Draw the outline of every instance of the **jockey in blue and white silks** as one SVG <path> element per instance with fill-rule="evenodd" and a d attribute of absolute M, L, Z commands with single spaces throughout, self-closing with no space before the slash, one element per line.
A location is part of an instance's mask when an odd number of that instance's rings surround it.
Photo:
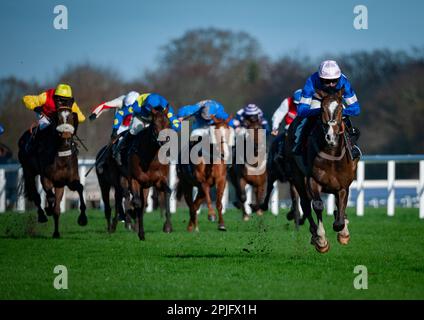
<path fill-rule="evenodd" d="M 245 120 L 252 119 L 257 119 L 261 122 L 262 126 L 267 132 L 267 134 L 270 130 L 268 122 L 265 118 L 262 110 L 257 105 L 253 104 L 249 104 L 238 110 L 236 114 L 236 118 L 233 123 L 236 128 L 245 126 Z"/>
<path fill-rule="evenodd" d="M 192 105 L 186 105 L 179 109 L 177 116 L 180 121 L 186 118 L 193 116 L 194 120 L 192 126 L 193 132 L 192 130 L 191 136 L 200 136 L 209 135 L 209 127 L 214 124 L 212 117 L 213 116 L 217 119 L 223 120 L 227 120 L 229 116 L 225 111 L 223 105 L 215 100 L 204 100 Z M 234 119 L 230 119 L 229 126 L 234 127 Z"/>
<path fill-rule="evenodd" d="M 303 118 L 296 129 L 295 136 L 295 144 L 292 151 L 295 155 L 300 155 L 301 149 L 301 144 L 306 130 L 305 126 L 309 117 L 319 115 L 321 106 L 321 98 L 316 92 L 318 89 L 328 93 L 335 93 L 344 88 L 344 92 L 343 96 L 344 102 L 343 116 L 345 117 L 345 121 L 350 131 L 358 130 L 352 127 L 348 116 L 358 116 L 360 113 L 360 105 L 355 92 L 346 76 L 341 71 L 336 61 L 332 60 L 325 60 L 320 65 L 319 70 L 310 76 L 307 80 L 302 91 L 300 102 L 297 108 L 297 116 Z M 356 145 L 352 150 L 354 158 L 358 157 L 362 154 Z M 351 132 L 353 136 L 359 136 L 358 132 Z"/>

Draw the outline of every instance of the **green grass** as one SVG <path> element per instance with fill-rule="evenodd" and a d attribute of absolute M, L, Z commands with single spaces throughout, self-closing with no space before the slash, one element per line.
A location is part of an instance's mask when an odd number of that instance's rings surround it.
<path fill-rule="evenodd" d="M 398 209 L 394 217 L 386 217 L 385 210 L 369 209 L 362 218 L 356 217 L 351 211 L 350 220 L 351 243 L 347 246 L 340 246 L 331 227 L 333 218 L 325 216 L 325 225 L 331 248 L 327 254 L 318 254 L 309 242 L 310 234 L 306 225 L 296 232 L 294 226 L 285 219 L 285 212 L 276 217 L 268 214 L 263 217 L 253 217 L 249 222 L 242 222 L 238 211 L 227 212 L 224 216 L 228 232 L 217 231 L 217 224 L 207 221 L 204 210 L 199 217 L 200 233 L 186 233 L 188 213 L 181 209 L 173 218 L 174 233 L 165 235 L 162 231 L 162 221 L 158 213 L 146 214 L 146 241 L 141 243 L 135 233 L 125 230 L 121 222 L 115 235 L 106 233 L 103 213 L 95 210 L 89 211 L 89 224 L 85 228 L 76 224 L 77 215 L 75 211 L 64 214 L 61 220 L 61 240 L 52 239 L 53 222 L 38 226 L 35 213 L 18 214 L 12 213 L 0 214 L 0 299 L 424 299 L 424 221 L 419 220 L 417 209 Z M 66 265 L 69 275 L 69 290 L 57 290 L 52 286 L 55 275 L 52 271 L 56 265 Z M 368 290 L 356 290 L 353 286 L 355 275 L 352 271 L 356 265 L 365 265 L 368 269 Z"/>

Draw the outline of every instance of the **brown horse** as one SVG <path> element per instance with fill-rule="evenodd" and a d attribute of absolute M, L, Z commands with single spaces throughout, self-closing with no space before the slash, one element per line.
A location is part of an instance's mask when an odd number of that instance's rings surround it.
<path fill-rule="evenodd" d="M 148 192 L 150 187 L 154 187 L 160 192 L 165 193 L 166 212 L 165 215 L 166 220 L 163 227 L 163 231 L 167 233 L 172 232 L 171 218 L 169 204 L 169 199 L 171 191 L 168 185 L 168 179 L 169 165 L 161 163 L 159 160 L 158 153 L 160 148 L 164 142 L 159 140 L 159 135 L 161 130 L 170 128 L 168 117 L 167 119 L 168 107 L 164 110 L 160 110 L 152 109 L 152 120 L 150 126 L 141 131 L 133 138 L 133 142 L 128 155 L 128 176 L 131 190 L 133 197 L 132 201 L 136 215 L 136 228 L 140 240 L 145 240 L 145 234 L 143 221 Z"/>
<path fill-rule="evenodd" d="M 349 191 L 349 187 L 355 177 L 358 159 L 353 160 L 348 156 L 345 134 L 345 125 L 342 118 L 343 108 L 343 89 L 336 94 L 328 94 L 322 91 L 316 92 L 322 97 L 321 108 L 321 113 L 313 130 L 307 141 L 307 151 L 306 155 L 307 165 L 306 172 L 296 160 L 293 155 L 289 153 L 288 160 L 293 172 L 293 181 L 300 196 L 303 211 L 310 224 L 310 231 L 312 235 L 311 242 L 320 254 L 329 251 L 329 243 L 326 237 L 322 219 L 322 214 L 324 207 L 321 197 L 322 192 L 335 195 L 337 209 L 334 213 L 335 220 L 332 229 L 338 233 L 337 238 L 339 242 L 344 245 L 348 244 L 350 235 L 347 226 L 348 222 L 345 210 L 347 205 Z M 291 126 L 287 140 L 286 150 L 291 150 L 294 142 L 294 136 L 295 126 Z M 318 226 L 314 221 L 311 212 L 311 202 L 318 219 Z"/>
<path fill-rule="evenodd" d="M 183 194 L 190 211 L 190 220 L 187 229 L 190 232 L 194 230 L 198 231 L 198 225 L 197 212 L 201 204 L 206 200 L 208 208 L 208 218 L 211 222 L 216 220 L 216 215 L 212 203 L 210 192 L 212 187 L 216 186 L 217 193 L 216 198 L 216 207 L 218 211 L 218 230 L 226 231 L 224 220 L 222 214 L 223 205 L 222 200 L 226 184 L 227 164 L 229 153 L 229 142 L 231 138 L 231 130 L 228 124 L 231 121 L 232 115 L 225 121 L 219 120 L 212 116 L 214 123 L 213 137 L 210 137 L 217 142 L 210 145 L 212 150 L 211 156 L 209 157 L 211 161 L 205 161 L 204 157 L 208 155 L 202 155 L 197 164 L 193 164 L 193 173 L 188 173 L 181 164 L 177 167 L 179 182 L 177 188 L 177 197 L 179 200 Z M 193 200 L 193 187 L 197 187 L 198 192 L 195 200 Z"/>
<path fill-rule="evenodd" d="M 64 192 L 64 187 L 67 186 L 70 190 L 78 192 L 80 200 L 80 214 L 78 218 L 78 224 L 84 227 L 87 223 L 87 217 L 85 213 L 86 207 L 83 195 L 83 188 L 79 178 L 77 151 L 73 138 L 76 132 L 78 125 L 78 119 L 76 114 L 72 112 L 70 108 L 64 107 L 60 107 L 57 111 L 52 120 L 52 124 L 45 129 L 37 133 L 37 138 L 38 142 L 34 150 L 30 154 L 26 149 L 27 139 L 31 137 L 29 132 L 24 133 L 19 142 L 19 151 L 18 156 L 22 166 L 25 185 L 25 193 L 28 198 L 36 203 L 38 210 L 38 222 L 46 222 L 47 218 L 44 214 L 40 202 L 40 197 L 35 185 L 35 177 L 39 174 L 43 188 L 46 193 L 48 207 L 45 208 L 47 215 L 53 215 L 55 225 L 53 237 L 60 238 L 59 227 L 60 205 Z"/>
<path fill-rule="evenodd" d="M 245 155 L 241 161 L 237 161 L 238 157 L 236 157 L 234 162 L 229 171 L 231 181 L 235 187 L 237 199 L 236 207 L 241 208 L 243 216 L 242 217 L 245 222 L 250 218 L 245 209 L 246 195 L 245 187 L 248 184 L 252 186 L 256 197 L 256 203 L 250 205 L 252 212 L 256 212 L 259 216 L 263 214 L 260 204 L 262 203 L 267 179 L 266 160 L 265 156 L 266 150 L 266 136 L 259 130 L 264 130 L 260 120 L 259 119 L 253 120 L 245 119 L 246 128 L 241 128 L 241 132 L 239 134 L 245 135 L 247 145 L 252 147 L 245 148 L 245 152 L 248 152 L 258 159 L 256 164 L 249 164 Z M 236 162 L 243 162 L 241 164 Z"/>

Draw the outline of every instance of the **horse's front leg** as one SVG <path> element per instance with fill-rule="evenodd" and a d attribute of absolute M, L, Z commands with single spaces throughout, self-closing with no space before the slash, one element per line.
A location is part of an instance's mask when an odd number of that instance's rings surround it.
<path fill-rule="evenodd" d="M 55 196 L 54 213 L 53 218 L 54 216 L 54 229 L 53 238 L 60 238 L 59 227 L 60 209 L 60 205 L 64 192 L 64 187 L 60 187 L 62 188 L 55 188 Z"/>
<path fill-rule="evenodd" d="M 202 184 L 202 188 L 203 192 L 205 195 L 207 203 L 208 209 L 208 220 L 213 222 L 216 221 L 216 215 L 214 209 L 212 205 L 212 201 L 210 195 L 210 186 L 207 182 L 203 182 Z"/>
<path fill-rule="evenodd" d="M 52 181 L 44 177 L 39 178 L 41 179 L 42 186 L 45 192 L 46 196 L 47 208 L 46 206 L 45 211 L 48 216 L 52 216 L 54 215 L 55 201 L 55 195 L 53 191 L 54 186 Z"/>
<path fill-rule="evenodd" d="M 350 237 L 349 231 L 347 226 L 349 222 L 345 211 L 347 206 L 349 191 L 348 189 L 342 189 L 337 193 L 336 198 L 336 205 L 338 209 L 334 214 L 335 218 L 333 225 L 333 230 L 338 232 L 337 237 L 338 242 L 343 245 L 347 245 L 349 243 Z"/>
<path fill-rule="evenodd" d="M 263 215 L 263 211 L 260 208 L 260 204 L 263 198 L 265 191 L 265 187 L 264 183 L 259 182 L 258 186 L 255 187 L 255 191 L 256 203 L 254 206 L 251 206 L 253 210 L 258 216 L 262 216 Z"/>
<path fill-rule="evenodd" d="M 299 225 L 303 225 L 305 221 L 306 217 L 304 215 L 301 219 L 300 212 L 300 210 L 298 205 L 299 195 L 293 183 L 289 182 L 290 186 L 291 206 L 290 211 L 288 212 L 286 216 L 288 220 L 294 220 L 295 224 L 297 230 L 299 226 Z"/>
<path fill-rule="evenodd" d="M 86 214 L 86 206 L 83 192 L 84 188 L 82 184 L 81 184 L 79 180 L 74 180 L 73 182 L 68 185 L 69 189 L 73 191 L 77 191 L 79 196 L 80 202 L 80 214 L 78 218 L 77 223 L 81 226 L 86 226 L 88 221 Z"/>
<path fill-rule="evenodd" d="M 223 217 L 222 212 L 223 207 L 222 202 L 224 192 L 226 183 L 226 178 L 225 176 L 220 179 L 219 179 L 216 184 L 217 194 L 216 201 L 216 205 L 218 212 L 219 223 L 218 224 L 218 230 L 222 231 L 226 231 L 226 227 L 225 226 Z"/>
<path fill-rule="evenodd" d="M 322 218 L 322 213 L 324 209 L 324 204 L 320 196 L 321 190 L 321 186 L 312 178 L 309 179 L 310 190 L 312 198 L 312 206 L 318 218 L 318 222 L 317 237 L 313 239 L 315 247 L 319 253 L 324 253 L 328 252 L 329 248 L 329 243 L 326 237 L 323 223 Z"/>
<path fill-rule="evenodd" d="M 143 223 L 144 205 L 144 196 L 141 189 L 140 185 L 136 179 L 132 179 L 131 182 L 131 188 L 133 196 L 133 205 L 135 209 L 136 215 L 136 226 L 138 226 L 138 235 L 140 240 L 145 240 L 145 236 Z"/>
<path fill-rule="evenodd" d="M 172 231 L 171 217 L 170 208 L 170 192 L 167 190 L 160 192 L 164 195 L 165 201 L 165 217 L 166 219 L 163 228 L 163 232 L 167 233 L 171 233 Z"/>

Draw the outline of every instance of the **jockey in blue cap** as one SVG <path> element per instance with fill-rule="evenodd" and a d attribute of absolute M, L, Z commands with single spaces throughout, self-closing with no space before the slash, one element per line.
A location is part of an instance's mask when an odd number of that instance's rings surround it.
<path fill-rule="evenodd" d="M 346 123 L 352 144 L 352 155 L 354 159 L 361 156 L 360 148 L 356 145 L 356 141 L 359 136 L 359 129 L 353 128 L 348 116 L 358 116 L 360 112 L 360 106 L 356 95 L 349 81 L 341 71 L 336 61 L 332 60 L 326 60 L 321 63 L 318 71 L 313 74 L 308 78 L 302 91 L 302 96 L 297 110 L 298 116 L 303 118 L 296 129 L 295 136 L 295 144 L 292 151 L 298 158 L 301 156 L 301 147 L 304 136 L 310 129 L 315 121 L 307 121 L 311 117 L 315 118 L 320 114 L 321 102 L 321 98 L 316 94 L 316 90 L 322 90 L 330 94 L 335 93 L 344 88 L 344 95 L 343 93 L 344 105 L 343 114 L 345 123 Z"/>
<path fill-rule="evenodd" d="M 192 105 L 187 105 L 179 109 L 177 116 L 179 119 L 181 121 L 192 116 L 194 117 L 194 121 L 192 126 L 193 130 L 190 136 L 202 136 L 209 135 L 209 126 L 215 124 L 211 117 L 213 116 L 217 119 L 223 120 L 227 120 L 229 116 L 225 111 L 223 105 L 218 102 L 214 100 L 204 100 Z M 230 126 L 234 127 L 234 119 L 231 119 L 229 123 Z"/>
<path fill-rule="evenodd" d="M 254 104 L 249 104 L 244 107 L 238 110 L 236 114 L 236 118 L 233 123 L 236 128 L 245 126 L 245 120 L 258 120 L 261 122 L 263 129 L 264 129 L 268 132 L 270 131 L 268 122 L 264 117 L 263 111 L 256 105 Z"/>
<path fill-rule="evenodd" d="M 172 129 L 179 131 L 180 129 L 180 122 L 175 116 L 173 109 L 165 98 L 158 94 L 154 93 L 139 94 L 139 93 L 132 91 L 124 97 L 122 108 L 116 112 L 111 137 L 112 141 L 116 139 L 118 135 L 118 131 L 121 127 L 123 121 L 128 115 L 132 115 L 131 121 L 129 125 L 129 133 L 134 136 L 138 134 L 141 130 L 150 124 L 151 113 L 152 109 L 159 109 L 163 110 L 168 108 L 167 117 Z M 120 152 L 127 140 L 126 138 L 118 140 L 120 141 L 114 146 L 113 155 L 119 166 L 122 164 Z"/>

